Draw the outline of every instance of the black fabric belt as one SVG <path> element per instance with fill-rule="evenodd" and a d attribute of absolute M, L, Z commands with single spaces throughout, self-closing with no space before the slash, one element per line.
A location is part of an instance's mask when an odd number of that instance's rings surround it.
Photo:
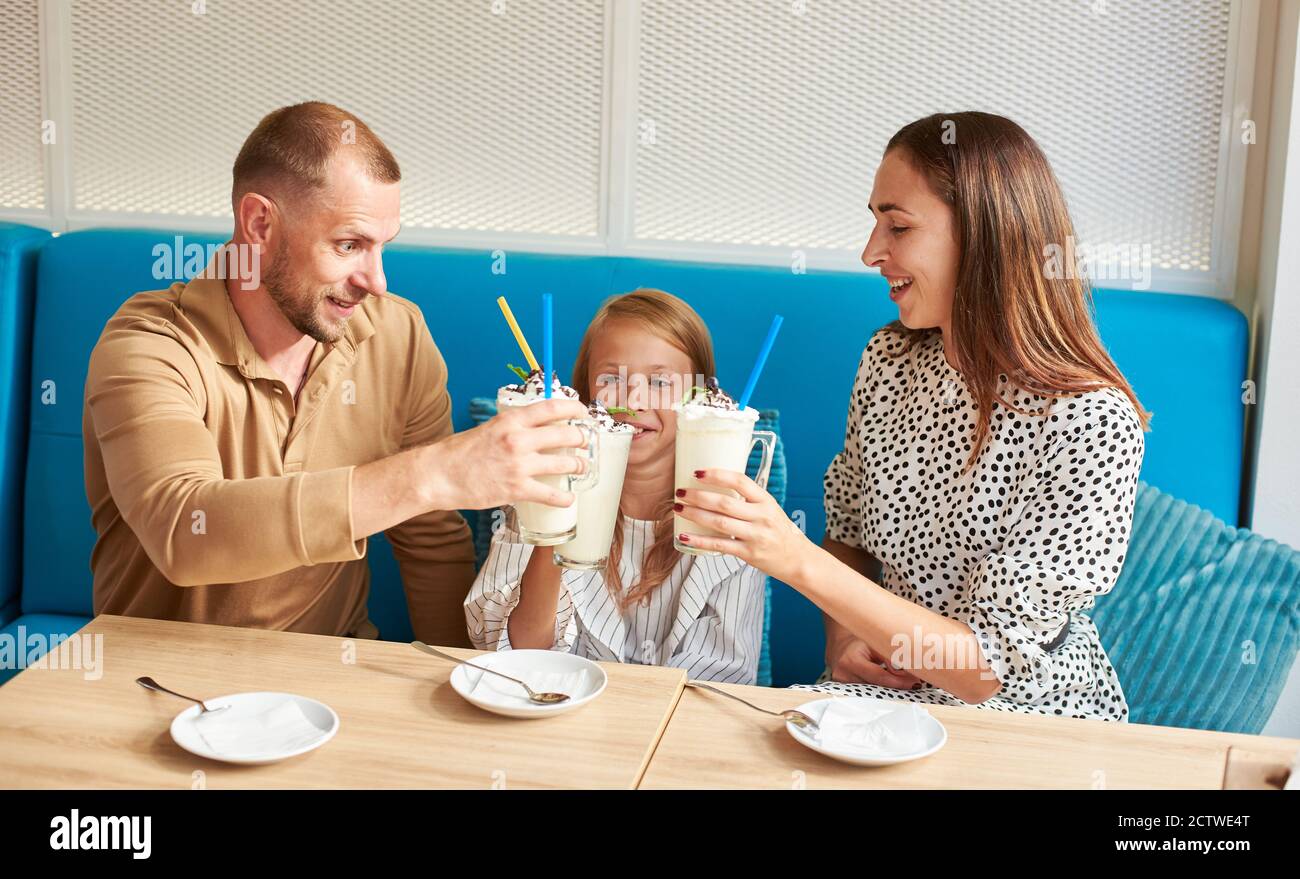
<path fill-rule="evenodd" d="M 1059 634 L 1052 639 L 1049 643 L 1043 645 L 1043 649 L 1047 652 L 1051 653 L 1058 649 L 1067 639 L 1070 629 L 1071 616 L 1067 616 L 1066 622 L 1063 626 Z"/>

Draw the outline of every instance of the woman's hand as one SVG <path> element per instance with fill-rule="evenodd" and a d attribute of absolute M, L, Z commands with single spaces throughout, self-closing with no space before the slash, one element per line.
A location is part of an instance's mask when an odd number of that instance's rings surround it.
<path fill-rule="evenodd" d="M 772 496 L 744 474 L 720 469 L 694 471 L 695 479 L 718 490 L 680 489 L 676 491 L 675 511 L 684 518 L 733 537 L 710 537 L 687 534 L 677 536 L 687 545 L 704 550 L 716 551 L 735 556 L 770 575 L 790 583 L 806 554 L 816 548 L 790 519 Z M 739 499 L 720 492 L 728 489 L 740 494 Z"/>
<path fill-rule="evenodd" d="M 831 680 L 837 682 L 874 684 L 897 689 L 914 689 L 922 685 L 921 680 L 905 670 L 895 671 L 862 640 L 851 635 L 828 644 L 826 654 L 827 666 L 830 672 Z"/>

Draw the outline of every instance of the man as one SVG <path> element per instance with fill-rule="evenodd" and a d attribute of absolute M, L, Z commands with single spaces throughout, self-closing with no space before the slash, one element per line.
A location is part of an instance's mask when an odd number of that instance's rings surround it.
<path fill-rule="evenodd" d="M 276 110 L 261 121 L 242 147 L 233 171 L 234 233 L 216 267 L 190 282 L 132 296 L 109 321 L 90 358 L 83 423 L 87 491 L 98 539 L 92 556 L 95 612 L 359 637 L 378 636 L 367 615 L 366 536 L 385 531 L 398 559 L 416 637 L 432 643 L 468 646 L 462 603 L 473 577 L 473 550 L 467 526 L 456 510 L 529 500 L 568 506 L 574 496 L 543 485 L 538 475 L 582 472 L 583 462 L 571 453 L 545 453 L 582 446 L 580 431 L 561 420 L 586 416 L 580 402 L 559 399 L 508 411 L 476 429 L 453 435 L 445 364 L 417 307 L 387 291 L 381 251 L 399 230 L 399 168 L 391 153 L 364 123 L 335 106 L 312 102 Z"/>

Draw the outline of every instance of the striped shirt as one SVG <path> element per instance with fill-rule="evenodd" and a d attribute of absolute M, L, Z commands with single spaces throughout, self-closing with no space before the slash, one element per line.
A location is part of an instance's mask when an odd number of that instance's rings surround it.
<path fill-rule="evenodd" d="M 764 573 L 731 556 L 706 557 L 682 554 L 669 577 L 650 594 L 648 604 L 637 604 L 621 610 L 607 587 L 601 571 L 562 571 L 553 649 L 574 653 L 595 661 L 613 661 L 684 668 L 691 679 L 748 684 L 756 683 L 764 608 Z M 507 621 L 520 599 L 522 577 L 534 547 L 522 542 L 510 518 L 495 531 L 488 556 L 464 603 L 471 643 L 479 649 L 510 650 Z M 624 585 L 635 583 L 653 539 L 654 522 L 623 516 L 624 534 L 620 572 Z"/>

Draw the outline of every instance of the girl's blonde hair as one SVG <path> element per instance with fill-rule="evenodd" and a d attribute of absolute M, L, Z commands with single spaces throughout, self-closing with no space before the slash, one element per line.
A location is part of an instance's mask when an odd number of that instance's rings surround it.
<path fill-rule="evenodd" d="M 573 385 L 585 402 L 590 402 L 590 352 L 594 337 L 610 322 L 616 320 L 632 321 L 685 353 L 690 358 L 693 375 L 716 376 L 716 367 L 710 332 L 700 316 L 682 299 L 659 289 L 642 288 L 609 298 L 603 303 L 584 334 L 572 374 Z M 622 514 L 618 517 L 604 577 L 608 589 L 623 609 L 640 602 L 648 603 L 651 592 L 670 576 L 680 556 L 672 542 L 673 498 L 666 498 L 655 513 L 654 541 L 643 562 L 640 577 L 625 592 L 619 569 L 624 537 Z"/>

